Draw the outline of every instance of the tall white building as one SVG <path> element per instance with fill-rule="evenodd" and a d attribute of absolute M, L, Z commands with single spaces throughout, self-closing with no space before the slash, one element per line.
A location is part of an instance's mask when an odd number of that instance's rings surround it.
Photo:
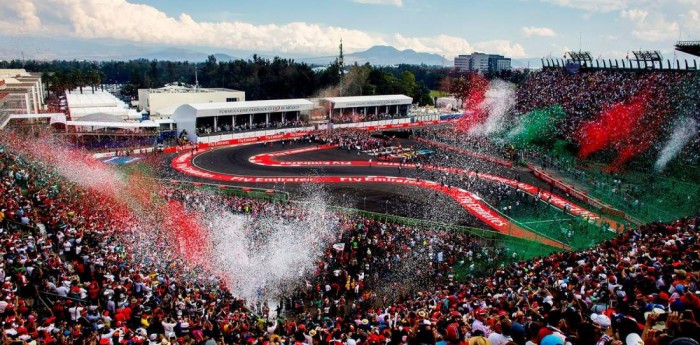
<path fill-rule="evenodd" d="M 467 55 L 460 55 L 455 57 L 454 64 L 457 69 L 464 71 L 472 71 L 481 73 L 490 72 L 498 72 L 511 69 L 511 59 L 501 55 L 491 54 L 487 54 L 475 52 L 475 53 Z"/>

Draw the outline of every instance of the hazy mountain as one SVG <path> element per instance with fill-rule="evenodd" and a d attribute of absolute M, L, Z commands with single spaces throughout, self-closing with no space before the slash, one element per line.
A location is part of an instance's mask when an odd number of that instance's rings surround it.
<path fill-rule="evenodd" d="M 438 54 L 426 53 L 417 52 L 411 49 L 403 50 L 399 50 L 390 46 L 374 46 L 365 51 L 348 54 L 346 59 L 348 63 L 366 63 L 368 62 L 373 65 L 386 65 L 409 64 L 418 65 L 423 64 L 431 66 L 452 66 L 453 62 Z"/>
<path fill-rule="evenodd" d="M 319 66 L 326 66 L 336 60 L 336 54 L 331 54 L 324 56 L 309 56 L 309 54 L 294 54 L 225 49 L 210 47 L 178 47 L 148 44 L 137 44 L 132 42 L 96 39 L 92 40 L 65 38 L 18 37 L 4 36 L 0 35 L 0 59 L 32 59 L 45 60 L 62 59 L 93 60 L 97 61 L 110 60 L 154 59 L 161 60 L 200 62 L 205 61 L 209 55 L 214 55 L 218 61 L 227 61 L 239 58 L 246 59 L 252 59 L 253 55 L 270 60 L 276 56 L 293 59 L 297 61 Z M 362 64 L 368 63 L 378 66 L 408 64 L 453 67 L 453 59 L 444 59 L 441 55 L 417 52 L 413 50 L 399 50 L 390 46 L 374 46 L 364 51 L 349 53 L 345 55 L 345 65 L 357 63 Z M 514 67 L 528 67 L 526 62 L 518 66 L 514 59 Z"/>
<path fill-rule="evenodd" d="M 50 39 L 34 37 L 23 37 L 22 39 L 0 35 L 0 59 L 10 60 L 15 59 L 23 59 L 52 60 L 57 59 L 74 60 L 93 60 L 97 61 L 112 60 L 153 59 L 162 60 L 204 62 L 209 55 L 214 55 L 220 61 L 236 60 L 236 56 L 248 56 L 248 52 L 232 55 L 233 52 L 220 49 L 203 47 L 190 48 L 156 45 L 136 44 L 128 42 L 61 38 L 54 38 Z"/>
<path fill-rule="evenodd" d="M 345 64 L 348 65 L 356 63 L 361 64 L 369 63 L 376 66 L 382 66 L 404 64 L 411 64 L 418 65 L 423 64 L 433 66 L 452 66 L 452 61 L 444 59 L 441 55 L 428 53 L 421 53 L 410 49 L 406 50 L 399 50 L 390 46 L 373 46 L 367 50 L 359 52 L 349 53 L 344 56 Z M 330 57 L 301 59 L 303 62 L 319 64 L 329 63 L 335 60 L 335 56 L 328 56 Z"/>
<path fill-rule="evenodd" d="M 206 61 L 209 55 L 214 55 L 217 61 L 224 61 L 235 60 L 236 58 L 230 55 L 223 53 L 206 53 L 199 51 L 181 48 L 166 48 L 161 50 L 146 53 L 124 56 L 120 58 L 125 60 L 140 59 L 156 60 L 183 61 L 199 62 Z"/>

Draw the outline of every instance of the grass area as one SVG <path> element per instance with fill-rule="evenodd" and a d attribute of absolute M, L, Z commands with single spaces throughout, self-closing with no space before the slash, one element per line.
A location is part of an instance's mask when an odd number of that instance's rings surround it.
<path fill-rule="evenodd" d="M 442 91 L 438 90 L 430 90 L 430 95 L 432 98 L 439 97 L 445 97 L 449 96 L 447 92 Z"/>
<path fill-rule="evenodd" d="M 643 158 L 634 161 L 625 166 L 622 172 L 615 174 L 605 173 L 610 158 L 608 154 L 598 154 L 585 161 L 581 161 L 567 148 L 555 148 L 550 151 L 542 149 L 542 153 L 554 158 L 556 163 L 554 169 L 558 175 L 583 187 L 589 195 L 645 223 L 656 221 L 668 222 L 700 212 L 700 168 L 695 164 L 690 164 L 679 159 L 672 161 L 662 173 L 654 170 L 652 160 Z M 620 179 L 622 183 L 614 183 Z"/>
<path fill-rule="evenodd" d="M 572 161 L 561 168 L 556 170 L 561 174 L 578 182 L 587 187 L 588 194 L 644 222 L 660 221 L 664 222 L 673 221 L 685 216 L 692 215 L 700 211 L 700 184 L 675 178 L 651 172 L 627 172 L 619 177 L 601 173 L 602 166 L 595 164 L 587 164 L 583 170 L 579 165 L 575 170 L 571 168 L 576 161 Z M 614 183 L 614 179 L 623 179 L 622 188 Z"/>
<path fill-rule="evenodd" d="M 514 221 L 538 234 L 551 238 L 565 244 L 576 250 L 581 249 L 588 248 L 615 236 L 615 233 L 607 230 L 603 227 L 593 223 L 585 221 L 583 218 L 564 213 L 564 211 L 549 205 L 541 201 L 536 203 L 521 202 L 519 206 L 513 207 L 506 215 L 514 220 Z M 499 206 L 500 211 L 506 206 L 513 206 L 513 201 L 501 202 Z"/>

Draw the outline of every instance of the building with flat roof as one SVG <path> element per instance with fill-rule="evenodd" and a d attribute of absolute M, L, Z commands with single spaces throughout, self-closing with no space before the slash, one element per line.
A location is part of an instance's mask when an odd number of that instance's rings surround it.
<path fill-rule="evenodd" d="M 221 88 L 204 88 L 174 84 L 169 84 L 164 87 L 156 89 L 138 89 L 138 96 L 139 110 L 146 111 L 154 118 L 170 118 L 177 107 L 184 104 L 195 103 L 221 103 L 245 101 L 245 92 L 236 90 Z"/>
<path fill-rule="evenodd" d="M 45 109 L 44 100 L 46 96 L 43 83 L 40 74 L 27 72 L 25 69 L 0 69 L 0 80 L 2 83 L 0 86 L 0 91 L 9 95 L 10 108 L 13 113 L 24 114 L 37 113 Z"/>
<path fill-rule="evenodd" d="M 371 96 L 328 97 L 320 99 L 320 106 L 325 109 L 331 122 L 335 123 L 356 122 L 370 121 L 395 118 L 398 117 L 406 117 L 413 102 L 411 97 L 404 95 L 373 95 Z"/>
<path fill-rule="evenodd" d="M 239 132 L 255 129 L 273 128 L 279 128 L 294 124 L 300 125 L 302 118 L 308 118 L 309 114 L 314 107 L 314 103 L 305 99 L 283 99 L 277 100 L 229 102 L 183 104 L 174 111 L 172 117 L 176 124 L 179 137 L 185 131 L 189 140 L 197 143 L 197 137 L 224 133 Z"/>
<path fill-rule="evenodd" d="M 125 120 L 132 119 L 139 119 L 143 116 L 127 104 L 108 92 L 97 90 L 94 91 L 86 90 L 82 93 L 76 90 L 71 91 L 67 91 L 65 95 L 68 110 L 71 120 L 75 120 L 90 114 L 99 113 L 104 113 L 117 116 Z"/>
<path fill-rule="evenodd" d="M 468 55 L 458 55 L 454 60 L 455 67 L 462 71 L 472 71 L 481 73 L 490 72 L 499 72 L 511 69 L 511 59 L 498 54 L 485 54 L 476 52 Z"/>

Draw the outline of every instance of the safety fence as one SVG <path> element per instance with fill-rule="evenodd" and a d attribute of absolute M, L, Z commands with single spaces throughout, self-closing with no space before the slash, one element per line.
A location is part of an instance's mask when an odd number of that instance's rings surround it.
<path fill-rule="evenodd" d="M 405 217 L 389 214 L 368 211 L 336 206 L 328 206 L 329 209 L 341 213 L 358 216 L 379 221 L 416 227 L 440 231 L 445 231 L 458 232 L 470 235 L 479 240 L 481 247 L 489 249 L 493 252 L 500 252 L 501 255 L 497 257 L 492 257 L 494 265 L 499 265 L 514 259 L 526 259 L 549 254 L 561 250 L 561 249 L 543 244 L 536 241 L 516 237 L 503 233 L 492 230 L 478 228 L 461 225 L 445 223 L 428 220 Z"/>
<path fill-rule="evenodd" d="M 273 189 L 257 188 L 242 186 L 207 183 L 189 181 L 168 179 L 158 179 L 164 183 L 168 183 L 172 185 L 176 185 L 181 188 L 188 189 L 195 189 L 195 188 L 207 190 L 211 192 L 223 193 L 229 195 L 259 199 L 275 202 L 287 202 L 289 199 L 289 194 L 286 192 Z"/>
<path fill-rule="evenodd" d="M 512 235 L 516 229 L 509 229 L 513 231 L 499 232 L 491 230 L 406 217 L 383 213 L 379 213 L 363 210 L 328 205 L 328 209 L 341 213 L 353 215 L 381 221 L 411 226 L 417 226 L 429 229 L 456 231 L 472 235 L 479 239 L 484 248 L 489 248 L 500 253 L 497 261 L 495 256 L 491 255 L 492 265 L 501 264 L 515 259 L 520 260 L 549 254 L 562 249 L 541 243 L 542 239 L 553 239 L 532 230 L 535 235 L 533 238 L 520 238 Z M 301 201 L 290 200 L 288 193 L 276 190 L 212 184 L 187 181 L 162 180 L 188 189 L 201 188 L 214 192 L 219 192 L 242 197 L 255 198 L 278 202 L 284 202 L 301 203 Z M 530 229 L 528 226 L 502 214 L 513 222 L 513 227 Z"/>
<path fill-rule="evenodd" d="M 595 171 L 584 170 L 578 167 L 580 163 L 574 157 L 557 158 L 538 154 L 529 156 L 528 159 L 539 166 L 554 172 L 585 187 L 587 196 L 601 201 L 606 206 L 600 210 L 611 215 L 627 219 L 631 223 L 647 223 L 657 221 L 668 222 L 700 211 L 700 185 L 694 183 L 661 176 L 657 174 L 635 174 L 631 172 L 621 176 L 608 174 L 599 169 Z"/>

